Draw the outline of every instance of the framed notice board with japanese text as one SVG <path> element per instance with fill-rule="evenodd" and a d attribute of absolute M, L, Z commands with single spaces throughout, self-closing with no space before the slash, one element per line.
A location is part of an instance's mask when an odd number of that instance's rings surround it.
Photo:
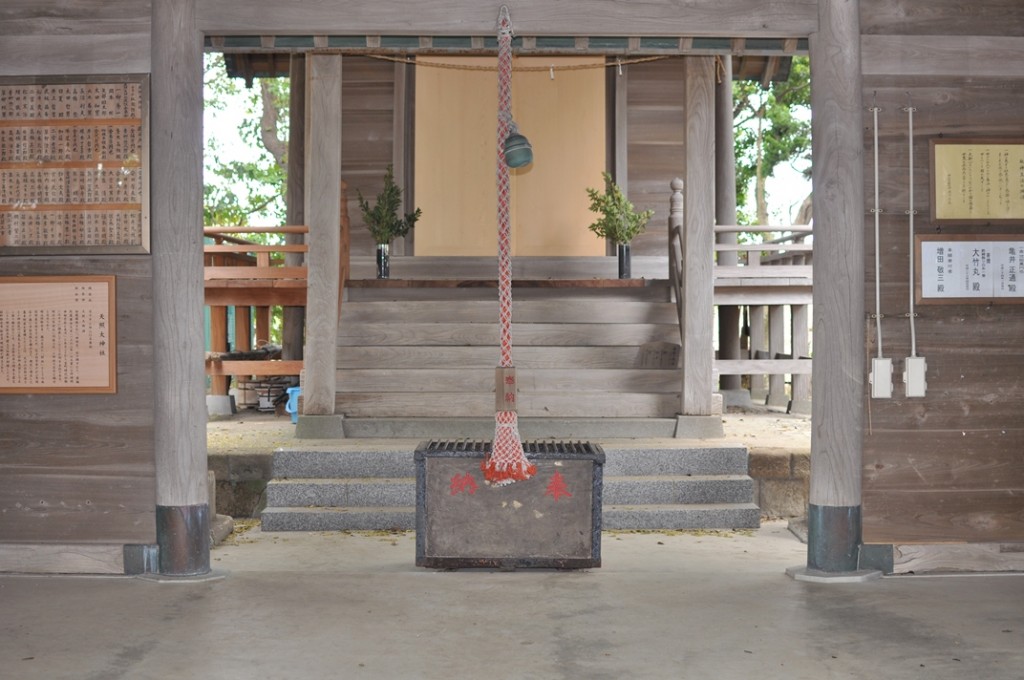
<path fill-rule="evenodd" d="M 932 219 L 937 223 L 974 224 L 1003 223 L 1024 223 L 1024 139 L 977 138 L 973 139 L 937 138 L 931 140 L 931 195 Z"/>
<path fill-rule="evenodd" d="M 20 276 L 16 277 L 0 277 L 0 393 L 116 393 L 116 312 L 114 276 L 70 276 L 48 277 Z"/>
<path fill-rule="evenodd" d="M 141 253 L 149 251 L 148 76 L 70 76 L 58 77 L 0 79 L 0 255 Z"/>
<path fill-rule="evenodd" d="M 969 235 L 928 234 L 915 236 L 915 264 L 916 268 L 915 299 L 921 304 L 1024 304 L 1024 235 L 991 234 Z"/>

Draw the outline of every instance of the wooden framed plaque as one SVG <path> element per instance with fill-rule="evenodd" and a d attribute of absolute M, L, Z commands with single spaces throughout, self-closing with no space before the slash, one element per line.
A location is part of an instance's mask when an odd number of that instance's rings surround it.
<path fill-rule="evenodd" d="M 1024 139 L 976 138 L 936 138 L 931 140 L 931 218 L 937 223 L 973 224 L 1006 223 L 1018 223 L 1024 225 Z"/>
<path fill-rule="evenodd" d="M 116 393 L 116 313 L 115 276 L 71 276 L 45 277 L 25 276 L 21 277 L 0 277 L 0 393 Z"/>
<path fill-rule="evenodd" d="M 921 304 L 1024 304 L 1024 235 L 991 234 L 969 235 L 928 234 L 915 236 L 915 264 L 916 268 L 915 299 Z"/>
<path fill-rule="evenodd" d="M 141 253 L 149 251 L 148 76 L 0 78 L 0 255 Z"/>

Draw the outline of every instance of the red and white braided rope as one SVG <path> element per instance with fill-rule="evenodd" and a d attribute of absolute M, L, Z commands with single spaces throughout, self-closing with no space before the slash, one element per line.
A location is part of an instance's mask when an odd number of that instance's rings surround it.
<path fill-rule="evenodd" d="M 504 160 L 504 142 L 511 129 L 512 27 L 507 8 L 503 6 L 499 15 L 498 40 L 498 117 L 496 165 L 498 236 L 498 276 L 501 368 L 513 367 L 511 330 L 512 324 L 512 269 L 511 265 L 510 172 Z M 530 478 L 536 471 L 536 467 L 527 461 L 517 426 L 517 412 L 513 410 L 498 411 L 495 415 L 496 429 L 491 455 L 482 465 L 484 476 L 491 484 L 502 485 Z"/>

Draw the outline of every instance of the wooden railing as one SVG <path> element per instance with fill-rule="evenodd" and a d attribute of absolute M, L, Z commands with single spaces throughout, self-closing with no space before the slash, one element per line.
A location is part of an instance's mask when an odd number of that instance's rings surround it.
<path fill-rule="evenodd" d="M 756 243 L 715 243 L 713 252 L 698 256 L 714 258 L 713 277 L 714 284 L 713 301 L 715 306 L 729 305 L 744 308 L 748 319 L 749 345 L 739 359 L 714 359 L 715 375 L 749 375 L 752 398 L 774 406 L 786 406 L 797 411 L 809 410 L 811 361 L 809 357 L 809 308 L 812 298 L 813 272 L 812 262 L 813 244 L 808 242 L 813 230 L 809 226 L 765 227 L 708 224 L 706 228 L 717 234 L 755 234 Z M 689 324 L 712 324 L 712 318 L 703 318 L 703 312 L 688 315 L 683 283 L 687 264 L 695 254 L 686 252 L 687 240 L 684 233 L 681 182 L 678 188 L 674 182 L 670 212 L 668 252 L 670 283 L 680 320 L 680 338 L 684 348 Z M 785 346 L 786 307 L 790 309 L 790 345 Z M 720 259 L 734 260 L 736 264 L 718 265 L 721 253 L 736 253 L 738 257 Z M 791 392 L 786 394 L 785 375 L 792 375 Z"/>
<path fill-rule="evenodd" d="M 284 266 L 283 253 L 307 253 L 306 244 L 259 244 L 240 238 L 235 234 L 304 234 L 309 231 L 305 225 L 265 227 L 206 227 L 203 234 L 215 242 L 204 246 L 204 272 L 205 302 L 211 310 L 211 352 L 206 362 L 206 373 L 212 377 L 211 393 L 227 394 L 229 375 L 262 376 L 298 375 L 302 368 L 302 360 L 247 360 L 222 358 L 227 351 L 227 307 L 235 307 L 235 353 L 245 353 L 269 341 L 271 306 L 302 306 L 306 304 L 307 272 L 306 266 Z M 255 339 L 253 335 L 253 308 L 255 312 Z"/>

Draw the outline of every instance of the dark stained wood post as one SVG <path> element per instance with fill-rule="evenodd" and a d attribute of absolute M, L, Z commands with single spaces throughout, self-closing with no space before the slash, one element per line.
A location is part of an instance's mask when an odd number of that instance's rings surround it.
<path fill-rule="evenodd" d="M 684 216 L 684 266 L 681 285 L 685 307 L 682 354 L 683 380 L 682 412 L 684 416 L 711 416 L 713 384 L 713 351 L 712 334 L 713 312 L 713 273 L 715 169 L 715 105 L 714 88 L 715 66 L 714 57 L 685 57 L 685 104 L 686 122 L 685 145 L 686 177 L 684 188 L 685 209 Z"/>
<path fill-rule="evenodd" d="M 715 126 L 716 161 L 715 176 L 715 205 L 716 223 L 720 225 L 733 225 L 737 223 L 736 210 L 735 142 L 734 137 L 732 72 L 732 58 L 726 54 L 721 60 L 717 72 L 719 80 L 716 85 Z M 718 306 L 719 359 L 740 360 L 740 307 L 733 305 Z M 719 379 L 719 387 L 723 392 L 727 390 L 738 390 L 742 387 L 740 375 L 722 375 Z M 725 251 L 718 255 L 718 265 L 737 265 L 739 253 Z M 717 243 L 737 244 L 737 233 L 717 234 Z"/>
<path fill-rule="evenodd" d="M 833 574 L 857 571 L 861 537 L 861 484 L 864 336 L 863 133 L 861 92 L 859 2 L 855 0 L 819 0 L 819 30 L 810 36 L 810 53 L 814 71 L 812 87 L 813 183 L 815 238 L 814 333 L 811 473 L 808 518 L 808 570 Z"/>
<path fill-rule="evenodd" d="M 160 573 L 188 577 L 210 572 L 209 517 L 207 471 L 203 309 L 204 302 L 203 273 L 202 187 L 203 43 L 195 22 L 196 0 L 165 0 L 153 3 L 151 111 L 152 130 L 151 239 L 153 270 L 154 364 L 154 428 L 156 476 L 156 520 Z"/>
<path fill-rule="evenodd" d="M 305 55 L 294 54 L 290 56 L 289 73 L 290 90 L 288 155 L 286 207 L 288 225 L 300 225 L 305 223 L 304 208 L 305 74 Z M 283 314 L 282 359 L 303 359 L 305 308 L 297 306 L 284 306 Z M 300 253 L 285 253 L 285 266 L 302 266 L 305 257 Z M 305 234 L 285 234 L 285 244 L 300 245 L 305 241 Z"/>
<path fill-rule="evenodd" d="M 310 54 L 307 58 L 307 108 L 305 198 L 309 251 L 307 255 L 308 279 L 306 338 L 304 358 L 303 415 L 324 416 L 334 415 L 336 392 L 336 352 L 339 300 L 339 281 L 341 146 L 342 57 L 337 54 Z"/>

